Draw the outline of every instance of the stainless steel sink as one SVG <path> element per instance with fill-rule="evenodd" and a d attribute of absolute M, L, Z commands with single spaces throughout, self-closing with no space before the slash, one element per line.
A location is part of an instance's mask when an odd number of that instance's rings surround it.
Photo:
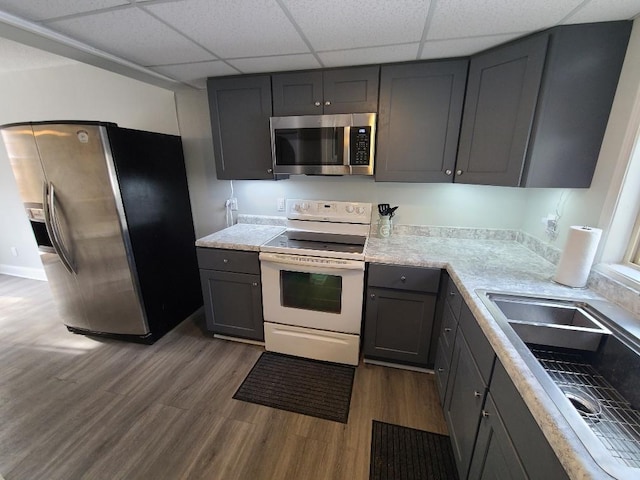
<path fill-rule="evenodd" d="M 637 319 L 606 301 L 580 300 L 477 290 L 477 294 L 553 403 L 597 463 L 613 478 L 640 478 L 640 339 Z"/>
<path fill-rule="evenodd" d="M 595 318 L 595 314 L 589 306 L 583 302 L 568 300 L 554 300 L 486 292 L 486 298 L 490 301 L 488 305 L 490 310 L 498 309 L 506 318 L 513 329 L 525 343 L 535 344 L 592 351 L 597 351 L 604 337 L 612 333 Z"/>

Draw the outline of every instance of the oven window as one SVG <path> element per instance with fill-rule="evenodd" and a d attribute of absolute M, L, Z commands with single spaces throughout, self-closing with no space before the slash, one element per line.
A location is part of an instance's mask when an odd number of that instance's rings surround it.
<path fill-rule="evenodd" d="M 275 134 L 276 162 L 279 165 L 342 165 L 344 150 L 344 127 L 322 127 L 320 128 L 288 129 L 276 129 Z"/>
<path fill-rule="evenodd" d="M 342 276 L 337 276 L 321 274 L 297 272 L 282 270 L 280 271 L 281 299 L 282 306 L 338 314 L 341 312 L 342 281 Z"/>

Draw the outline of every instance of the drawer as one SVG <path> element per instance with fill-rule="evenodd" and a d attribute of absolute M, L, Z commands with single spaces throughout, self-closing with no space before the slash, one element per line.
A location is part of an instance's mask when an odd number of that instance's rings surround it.
<path fill-rule="evenodd" d="M 441 269 L 414 267 L 378 264 L 370 264 L 368 274 L 368 285 L 378 287 L 402 290 L 409 290 L 427 293 L 437 293 L 438 291 L 441 273 Z"/>
<path fill-rule="evenodd" d="M 463 304 L 461 311 L 458 330 L 462 331 L 479 370 L 486 384 L 488 385 L 496 356 L 493 349 L 476 320 L 472 313 L 466 304 Z"/>
<path fill-rule="evenodd" d="M 455 317 L 455 318 L 459 319 L 461 306 L 462 306 L 463 300 L 461 295 L 453 280 L 450 277 L 447 285 L 446 298 L 448 303 Z"/>
<path fill-rule="evenodd" d="M 453 346 L 458 325 L 458 321 L 454 316 L 449 306 L 450 305 L 444 305 L 442 327 L 439 341 L 443 349 L 443 353 L 446 357 L 447 362 L 450 362 Z"/>
<path fill-rule="evenodd" d="M 204 248 L 200 247 L 196 249 L 199 269 L 218 270 L 239 273 L 260 274 L 259 253 L 235 250 Z"/>

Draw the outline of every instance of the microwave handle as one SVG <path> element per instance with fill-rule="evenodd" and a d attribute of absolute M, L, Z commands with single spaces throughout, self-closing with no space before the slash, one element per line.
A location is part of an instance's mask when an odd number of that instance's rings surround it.
<path fill-rule="evenodd" d="M 346 125 L 343 129 L 344 136 L 343 141 L 343 148 L 344 146 L 343 155 L 343 162 L 344 166 L 350 167 L 351 163 L 350 152 L 350 133 L 351 127 Z"/>

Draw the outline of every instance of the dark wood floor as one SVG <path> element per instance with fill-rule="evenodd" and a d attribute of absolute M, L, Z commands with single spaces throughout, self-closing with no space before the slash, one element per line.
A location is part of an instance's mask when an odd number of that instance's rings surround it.
<path fill-rule="evenodd" d="M 202 333 L 202 316 L 189 319 L 152 346 L 93 339 L 68 333 L 57 315 L 47 283 L 0 275 L 0 474 L 5 480 L 62 479 L 301 479 L 368 479 L 371 426 L 373 419 L 441 433 L 447 432 L 432 375 L 363 364 L 357 368 L 348 424 L 341 424 L 238 401 L 230 398 L 262 352 L 262 347 L 215 339 Z"/>

